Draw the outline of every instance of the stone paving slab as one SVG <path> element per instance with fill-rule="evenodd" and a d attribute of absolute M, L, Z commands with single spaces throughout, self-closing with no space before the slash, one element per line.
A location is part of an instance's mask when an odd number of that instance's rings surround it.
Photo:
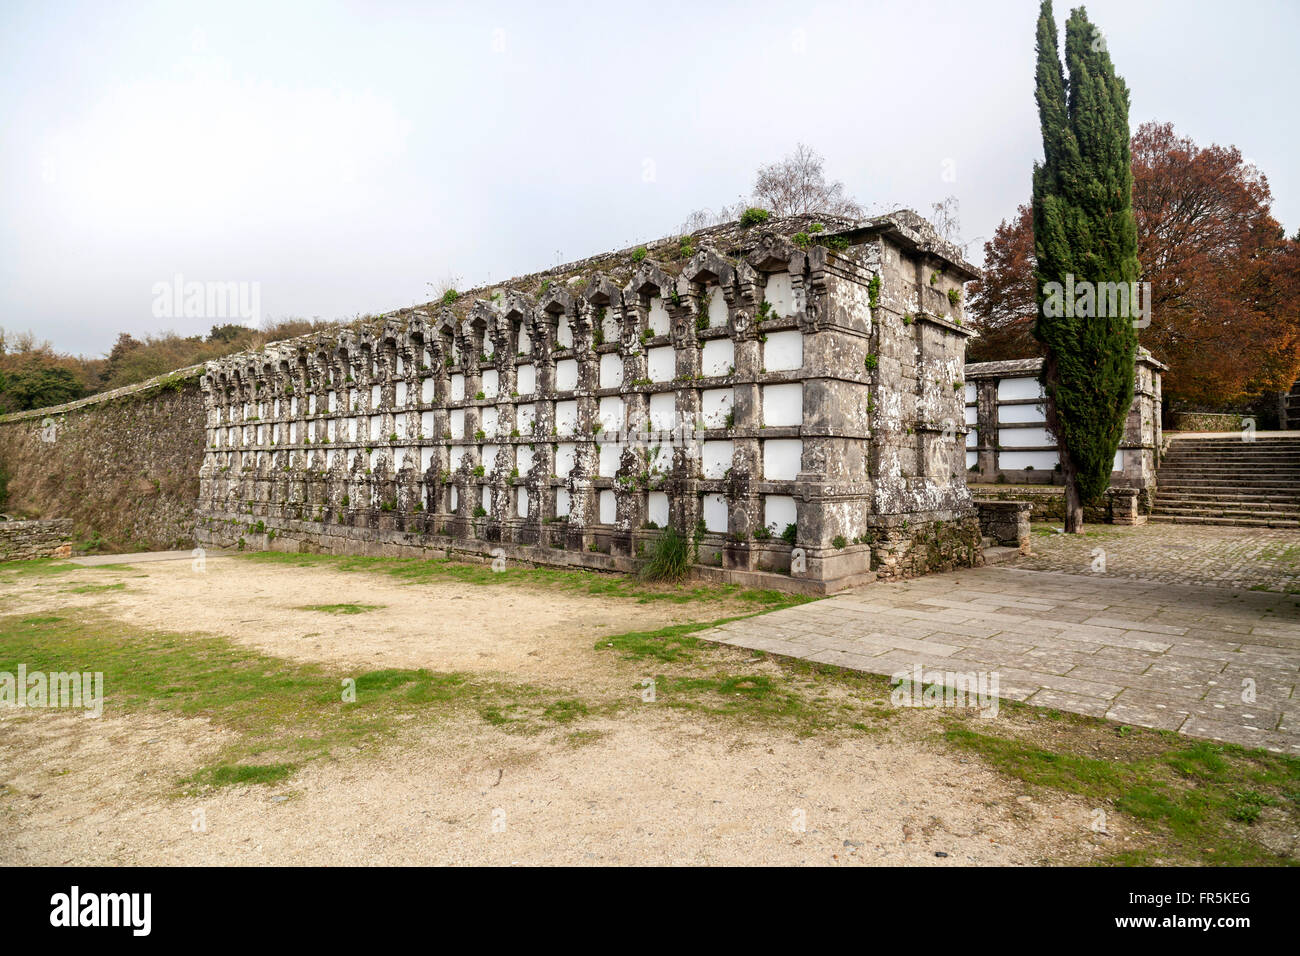
<path fill-rule="evenodd" d="M 877 583 L 828 599 L 726 624 L 698 635 L 708 640 L 890 676 L 911 670 L 915 664 L 938 673 L 997 673 L 1002 698 L 1278 752 L 1300 754 L 1300 595 L 1098 577 L 1000 565 L 927 576 L 898 583 Z"/>

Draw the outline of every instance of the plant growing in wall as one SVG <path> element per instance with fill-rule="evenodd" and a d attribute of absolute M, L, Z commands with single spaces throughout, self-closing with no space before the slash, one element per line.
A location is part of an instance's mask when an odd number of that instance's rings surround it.
<path fill-rule="evenodd" d="M 772 214 L 769 211 L 758 207 L 748 207 L 741 215 L 739 221 L 740 225 L 745 229 L 767 222 Z"/>

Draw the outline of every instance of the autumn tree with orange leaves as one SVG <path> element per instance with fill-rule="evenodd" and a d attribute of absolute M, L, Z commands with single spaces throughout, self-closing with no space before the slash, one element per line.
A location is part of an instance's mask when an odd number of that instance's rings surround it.
<path fill-rule="evenodd" d="M 1266 177 L 1245 161 L 1236 147 L 1198 147 L 1190 138 L 1177 136 L 1171 124 L 1145 123 L 1131 139 L 1134 199 L 1143 282 L 1151 282 L 1151 324 L 1139 332 L 1139 342 L 1170 367 L 1162 385 L 1167 404 L 1217 409 L 1251 402 L 1266 392 L 1285 391 L 1300 375 L 1300 242 L 1287 238 L 1270 211 L 1272 197 Z M 988 361 L 1042 354 L 1032 334 L 1035 304 L 1032 217 L 1027 203 L 1000 226 L 985 247 L 985 271 L 970 288 L 970 308 L 981 337 L 970 344 L 969 361 Z"/>

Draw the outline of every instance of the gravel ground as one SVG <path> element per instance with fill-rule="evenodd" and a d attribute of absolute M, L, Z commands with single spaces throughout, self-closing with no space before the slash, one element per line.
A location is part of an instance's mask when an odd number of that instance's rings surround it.
<path fill-rule="evenodd" d="M 1115 828 L 1105 838 L 1090 829 L 1091 808 L 1072 798 L 1027 794 L 1016 784 L 934 740 L 933 713 L 917 714 L 874 734 L 800 736 L 788 729 L 643 704 L 612 717 L 524 736 L 468 717 L 414 723 L 386 745 L 314 761 L 275 786 L 227 787 L 200 797 L 178 797 L 176 782 L 217 753 L 230 737 L 203 719 L 144 712 L 89 719 L 64 712 L 0 710 L 0 863 L 6 864 L 754 864 L 1023 864 L 1084 861 L 1130 838 Z M 630 663 L 592 649 L 597 636 L 697 617 L 706 621 L 728 611 L 725 604 L 645 604 L 552 590 L 463 585 L 393 583 L 378 575 L 212 559 L 205 575 L 194 575 L 185 562 L 158 563 L 128 571 L 73 572 L 126 582 L 127 589 L 84 596 L 59 591 L 63 577 L 9 581 L 0 593 L 5 613 L 84 605 L 136 626 L 221 634 L 276 656 L 349 665 L 469 670 L 514 681 L 635 694 Z M 349 601 L 383 605 L 379 611 L 341 617 L 289 609 L 300 605 Z"/>

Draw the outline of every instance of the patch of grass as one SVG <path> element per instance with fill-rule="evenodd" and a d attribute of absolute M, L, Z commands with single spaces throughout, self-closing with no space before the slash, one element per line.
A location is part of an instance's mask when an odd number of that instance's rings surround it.
<path fill-rule="evenodd" d="M 1149 828 L 1158 838 L 1158 848 L 1120 853 L 1105 863 L 1148 864 L 1157 859 L 1220 865 L 1258 865 L 1291 862 L 1250 837 L 1246 826 L 1256 823 L 1264 807 L 1284 805 L 1288 831 L 1300 825 L 1300 806 L 1286 798 L 1300 783 L 1300 760 L 1284 755 L 1132 728 L 1124 737 L 1112 734 L 1111 752 L 1097 756 L 991 733 L 977 732 L 954 722 L 943 733 L 949 743 L 977 754 L 998 771 L 1025 783 L 1075 794 L 1122 813 Z"/>
<path fill-rule="evenodd" d="M 373 605 L 357 603 L 339 603 L 335 604 L 324 604 L 300 606 L 294 609 L 321 612 L 325 613 L 347 615 L 353 615 L 381 609 L 384 605 Z"/>
<path fill-rule="evenodd" d="M 85 570 L 83 566 L 55 559 L 33 559 L 0 562 L 0 574 L 7 574 L 21 577 L 55 575 L 76 571 Z"/>
<path fill-rule="evenodd" d="M 220 764 L 207 767 L 185 779 L 183 783 L 200 788 L 216 788 L 229 785 L 254 785 L 275 783 L 290 776 L 298 768 L 293 764 L 283 763 L 263 764 Z"/>
<path fill-rule="evenodd" d="M 558 700 L 547 706 L 543 711 L 543 718 L 558 723 L 569 723 L 576 719 L 587 716 L 589 712 L 587 705 L 580 701 L 568 699 L 570 700 Z"/>
<path fill-rule="evenodd" d="M 653 659 L 665 662 L 681 661 L 692 657 L 691 653 L 700 647 L 702 642 L 691 636 L 693 633 L 726 623 L 737 618 L 725 618 L 715 622 L 672 625 L 650 631 L 636 631 L 603 637 L 594 644 L 597 650 L 613 648 L 625 659 Z"/>
<path fill-rule="evenodd" d="M 113 584 L 86 584 L 58 589 L 63 593 L 73 593 L 77 594 L 96 593 L 108 591 L 116 591 L 125 590 L 126 586 L 125 583 L 120 582 Z"/>
<path fill-rule="evenodd" d="M 736 585 L 669 585 L 641 580 L 634 576 L 577 569 L 510 567 L 500 572 L 493 571 L 489 563 L 473 564 L 437 559 L 295 554 L 279 552 L 252 552 L 238 555 L 239 560 L 296 567 L 328 567 L 340 571 L 384 574 L 403 582 L 413 584 L 449 581 L 466 584 L 516 587 L 523 586 L 564 591 L 595 596 L 629 598 L 641 603 L 667 602 L 676 604 L 733 599 L 761 605 L 772 610 L 804 603 L 815 598 L 767 589 L 746 589 Z"/>

